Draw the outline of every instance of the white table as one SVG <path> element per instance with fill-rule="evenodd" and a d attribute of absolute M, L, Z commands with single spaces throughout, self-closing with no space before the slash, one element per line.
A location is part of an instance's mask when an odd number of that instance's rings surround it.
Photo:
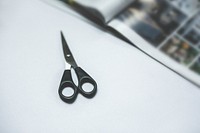
<path fill-rule="evenodd" d="M 40 1 L 18 0 L 1 0 L 0 5 L 0 108 L 0 133 L 112 133 L 200 133 L 200 89 L 162 65 L 158 63 L 134 47 L 78 18 L 72 11 L 64 12 L 56 9 Z M 74 104 L 70 105 L 61 101 L 57 92 L 58 88 L 64 69 L 64 59 L 61 45 L 60 30 L 62 30 L 79 65 L 89 73 L 98 82 L 98 94 L 92 99 L 87 99 L 80 95 L 78 97 Z"/>

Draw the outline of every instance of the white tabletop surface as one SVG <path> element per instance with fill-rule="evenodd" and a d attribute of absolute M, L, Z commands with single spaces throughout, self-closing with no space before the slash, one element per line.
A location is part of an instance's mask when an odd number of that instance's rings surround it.
<path fill-rule="evenodd" d="M 200 89 L 162 65 L 158 63 L 134 47 L 78 18 L 77 15 L 73 15 L 72 11 L 66 12 L 60 11 L 49 5 L 38 0 L 1 0 L 0 3 L 0 133 L 113 133 L 200 133 Z M 80 95 L 73 104 L 69 105 L 61 101 L 57 92 L 60 81 L 65 67 L 63 54 L 61 45 L 60 30 L 62 30 L 79 65 L 91 75 L 97 81 L 98 87 L 98 94 L 92 99 L 87 99 Z"/>

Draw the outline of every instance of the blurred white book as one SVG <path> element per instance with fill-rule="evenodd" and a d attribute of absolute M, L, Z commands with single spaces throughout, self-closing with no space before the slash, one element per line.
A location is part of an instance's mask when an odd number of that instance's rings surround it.
<path fill-rule="evenodd" d="M 106 0 L 108 1 L 99 0 L 44 0 L 48 3 L 63 10 L 69 10 L 68 6 L 70 7 L 85 17 L 96 23 L 109 32 L 134 45 L 139 49 L 147 54 L 151 57 L 160 62 L 166 66 L 186 79 L 190 81 L 200 87 L 200 0 Z"/>

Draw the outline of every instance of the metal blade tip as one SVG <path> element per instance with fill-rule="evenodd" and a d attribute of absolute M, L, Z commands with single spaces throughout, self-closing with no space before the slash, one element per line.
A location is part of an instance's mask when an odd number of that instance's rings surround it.
<path fill-rule="evenodd" d="M 64 38 L 63 32 L 61 31 L 60 30 L 61 37 Z"/>
<path fill-rule="evenodd" d="M 62 43 L 67 43 L 65 39 L 64 35 L 62 31 L 60 31 L 61 35 Z"/>

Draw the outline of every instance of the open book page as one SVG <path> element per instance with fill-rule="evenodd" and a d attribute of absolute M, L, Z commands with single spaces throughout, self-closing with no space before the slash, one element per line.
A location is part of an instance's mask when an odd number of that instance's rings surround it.
<path fill-rule="evenodd" d="M 134 0 L 99 0 L 41 0 L 60 9 L 65 10 L 66 10 L 66 3 L 71 4 L 72 7 L 75 2 L 78 6 L 79 4 L 79 7 L 74 7 L 77 8 L 81 8 L 85 10 L 80 12 L 89 12 L 91 13 L 87 15 L 93 15 L 94 18 L 94 16 L 97 18 L 102 21 L 102 23 L 106 24 L 108 22 L 117 15 L 121 12 L 133 2 Z"/>
<path fill-rule="evenodd" d="M 177 72 L 184 77 L 191 81 L 200 86 L 200 0 L 136 0 L 136 1 L 109 23 L 109 25 L 119 32 L 125 36 L 138 47 L 143 51 L 172 69 Z"/>
<path fill-rule="evenodd" d="M 93 9 L 98 11 L 104 18 L 105 23 L 107 23 L 109 21 L 120 12 L 131 3 L 135 0 L 73 0 L 77 3 L 81 5 L 89 8 L 93 8 Z"/>

